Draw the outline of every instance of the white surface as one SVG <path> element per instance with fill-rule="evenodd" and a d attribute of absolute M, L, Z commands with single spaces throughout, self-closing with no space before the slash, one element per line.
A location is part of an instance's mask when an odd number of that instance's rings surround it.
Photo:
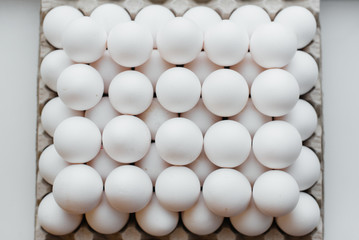
<path fill-rule="evenodd" d="M 38 55 L 38 44 L 39 14 L 40 0 L 1 0 L 0 5 L 0 87 L 1 91 L 0 100 L 1 111 L 0 140 L 1 148 L 0 157 L 2 165 L 0 169 L 0 187 L 1 191 L 0 206 L 0 239 L 23 240 L 33 240 L 35 203 L 35 153 L 36 109 L 36 82 Z M 325 240 L 354 240 L 359 238 L 358 223 L 359 207 L 359 188 L 355 187 L 359 181 L 357 153 L 359 128 L 359 112 L 355 106 L 359 101 L 359 82 L 356 75 L 359 64 L 358 60 L 359 50 L 359 30 L 358 26 L 359 18 L 359 1 L 324 1 L 321 6 L 322 45 L 323 55 L 323 78 L 325 161 Z"/>

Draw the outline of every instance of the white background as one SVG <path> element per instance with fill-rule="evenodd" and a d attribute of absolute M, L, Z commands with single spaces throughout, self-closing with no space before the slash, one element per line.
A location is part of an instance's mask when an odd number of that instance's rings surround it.
<path fill-rule="evenodd" d="M 36 94 L 40 0 L 0 0 L 0 164 L 0 239 L 13 240 L 34 240 L 35 186 L 35 172 Z M 325 215 L 324 219 L 325 235 L 325 240 L 359 240 L 359 161 L 358 157 L 359 149 L 359 38 L 359 1 L 323 1 L 321 5 L 323 91 L 324 131 L 325 188 L 324 199 Z"/>

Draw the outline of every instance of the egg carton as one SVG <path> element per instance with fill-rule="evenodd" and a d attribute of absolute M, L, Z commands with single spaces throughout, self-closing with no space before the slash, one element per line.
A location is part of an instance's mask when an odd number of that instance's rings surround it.
<path fill-rule="evenodd" d="M 90 15 L 93 9 L 102 4 L 112 2 L 124 7 L 130 13 L 132 20 L 143 7 L 152 4 L 160 4 L 168 8 L 174 12 L 176 16 L 181 16 L 190 8 L 199 5 L 207 6 L 213 9 L 219 13 L 223 19 L 228 19 L 231 13 L 237 8 L 243 5 L 252 4 L 262 7 L 268 12 L 272 20 L 279 11 L 288 6 L 296 5 L 305 7 L 312 12 L 316 19 L 317 23 L 317 31 L 314 40 L 303 50 L 312 55 L 318 64 L 319 68 L 319 81 L 317 81 L 315 88 L 308 93 L 301 97 L 309 102 L 314 106 L 319 118 L 319 123 L 313 136 L 303 143 L 315 151 L 321 162 L 321 176 L 319 180 L 313 187 L 306 191 L 314 197 L 318 203 L 321 209 L 321 221 L 317 228 L 307 235 L 303 237 L 292 237 L 284 233 L 276 226 L 275 221 L 267 232 L 257 237 L 249 237 L 239 234 L 232 226 L 227 218 L 220 228 L 212 234 L 204 236 L 194 235 L 187 230 L 180 221 L 176 229 L 170 234 L 164 237 L 156 238 L 147 234 L 140 229 L 136 222 L 133 214 L 131 214 L 129 221 L 125 227 L 118 233 L 109 235 L 102 235 L 92 230 L 88 225 L 85 220 L 75 232 L 64 236 L 54 236 L 44 231 L 40 226 L 37 220 L 37 209 L 40 202 L 43 197 L 53 189 L 37 172 L 36 201 L 36 213 L 35 240 L 50 240 L 54 239 L 65 240 L 134 240 L 147 239 L 180 240 L 203 239 L 232 240 L 236 239 L 257 240 L 291 240 L 295 239 L 316 240 L 323 240 L 323 176 L 322 129 L 321 65 L 320 28 L 319 18 L 320 0 L 233 0 L 117 0 L 41 0 L 41 7 L 40 51 L 39 58 L 39 64 L 48 53 L 54 49 L 46 40 L 42 31 L 42 24 L 45 16 L 48 11 L 57 6 L 64 5 L 70 5 L 79 9 L 86 15 Z M 47 101 L 57 96 L 56 93 L 47 88 L 39 75 L 38 82 L 37 146 L 37 162 L 41 153 L 48 145 L 52 144 L 52 139 L 44 130 L 41 124 L 40 117 L 42 109 Z"/>

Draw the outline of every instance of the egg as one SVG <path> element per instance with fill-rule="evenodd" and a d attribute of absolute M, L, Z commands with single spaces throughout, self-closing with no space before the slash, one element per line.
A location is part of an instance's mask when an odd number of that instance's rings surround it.
<path fill-rule="evenodd" d="M 156 50 L 153 50 L 149 59 L 143 64 L 135 68 L 135 70 L 140 72 L 146 75 L 152 83 L 153 89 L 157 88 L 156 87 L 157 82 L 162 73 L 169 69 L 173 67 L 175 67 L 175 65 L 169 63 L 163 60 L 160 55 L 159 51 L 155 49 Z"/>
<path fill-rule="evenodd" d="M 237 24 L 241 27 L 245 27 L 248 35 L 250 39 L 253 32 L 260 26 L 264 24 L 272 22 L 267 12 L 262 8 L 258 6 L 254 5 L 245 5 L 236 9 L 231 15 L 229 19 Z"/>
<path fill-rule="evenodd" d="M 253 189 L 253 199 L 256 206 L 262 213 L 268 216 L 276 217 L 285 215 L 292 211 L 296 206 L 298 202 L 299 196 L 299 188 L 297 183 L 293 177 L 289 174 L 283 171 L 279 170 L 271 170 L 264 173 L 258 177 L 254 184 Z"/>
<path fill-rule="evenodd" d="M 91 14 L 90 17 L 104 28 L 108 36 L 113 27 L 114 27 L 118 24 L 127 22 L 131 21 L 130 15 L 129 14 L 125 9 L 120 6 L 116 4 L 108 3 L 99 6 L 94 9 Z"/>
<path fill-rule="evenodd" d="M 213 9 L 209 7 L 203 6 L 198 6 L 188 9 L 183 15 L 183 17 L 192 21 L 198 25 L 204 34 L 206 30 L 220 22 L 222 20 L 220 15 Z"/>
<path fill-rule="evenodd" d="M 159 102 L 157 98 L 153 98 L 151 105 L 147 108 L 148 109 L 144 112 L 137 116 L 145 122 L 149 129 L 151 133 L 151 139 L 155 141 L 155 136 L 159 127 L 166 121 L 172 118 L 178 117 L 177 113 L 170 112 L 168 111 L 164 108 L 162 106 Z"/>
<path fill-rule="evenodd" d="M 147 206 L 143 209 L 135 213 L 136 220 L 141 229 L 152 236 L 158 237 L 167 235 L 171 233 L 177 226 L 179 219 L 179 213 L 168 210 L 161 206 L 155 194 L 153 194 L 151 200 Z"/>
<path fill-rule="evenodd" d="M 301 96 L 302 95 L 308 92 L 314 87 L 317 82 L 319 73 L 318 66 L 316 62 L 313 57 L 309 54 L 303 51 L 297 51 L 292 59 L 287 66 L 286 65 L 283 69 L 287 71 L 293 75 L 296 79 L 298 83 L 300 91 Z"/>
<path fill-rule="evenodd" d="M 83 216 L 82 214 L 73 214 L 66 211 L 59 206 L 56 202 L 54 198 L 53 193 L 50 193 L 44 197 L 41 201 L 38 207 L 37 214 L 37 220 L 40 226 L 44 229 L 49 233 L 55 235 L 65 235 L 70 233 L 74 231 L 81 223 Z"/>
<path fill-rule="evenodd" d="M 112 119 L 105 127 L 102 136 L 103 146 L 107 154 L 112 158 L 117 161 L 121 163 L 132 163 L 137 161 L 144 157 L 148 151 L 150 147 L 151 143 L 151 139 L 150 132 L 148 128 L 144 122 L 140 119 L 136 117 L 127 115 L 122 115 Z"/>
<path fill-rule="evenodd" d="M 251 188 L 250 184 L 244 175 L 237 171 L 238 170 L 222 168 L 215 171 L 208 175 L 203 185 L 203 195 L 206 206 L 215 214 L 219 216 L 225 217 L 229 217 L 237 215 L 244 211 L 247 207 L 250 201 L 251 197 Z"/>
<path fill-rule="evenodd" d="M 304 100 L 300 99 L 298 101 L 292 110 L 287 114 L 281 117 L 276 118 L 276 120 L 282 120 L 287 122 L 294 126 L 297 129 L 301 136 L 302 141 L 304 141 L 311 137 L 315 131 L 317 127 L 318 121 L 318 117 L 314 108 L 311 104 Z"/>
<path fill-rule="evenodd" d="M 60 171 L 56 177 L 54 181 L 53 188 L 53 192 L 55 200 L 59 206 L 70 213 L 81 214 L 85 213 L 92 210 L 98 205 L 101 200 L 103 189 L 103 183 L 100 175 L 91 167 L 84 164 L 75 164 L 67 167 Z"/>
<path fill-rule="evenodd" d="M 264 233 L 269 229 L 272 224 L 273 220 L 273 217 L 265 215 L 257 209 L 257 208 L 252 198 L 246 210 L 238 215 L 230 217 L 230 221 L 233 227 L 239 232 L 244 235 L 253 237 L 256 236 L 260 235 Z"/>
<path fill-rule="evenodd" d="M 214 114 L 218 116 L 224 117 L 228 117 L 233 116 L 239 113 L 245 106 L 247 102 L 249 94 L 248 86 L 244 78 L 238 73 L 232 70 L 228 69 L 221 69 L 213 72 L 206 78 L 202 86 L 202 96 L 203 102 L 207 109 Z"/>
<path fill-rule="evenodd" d="M 108 96 L 109 94 L 109 99 L 113 107 L 119 112 L 123 114 L 136 115 L 141 113 L 145 111 L 150 105 L 152 101 L 153 95 L 153 88 L 151 83 L 147 77 L 143 74 L 137 71 L 128 70 L 117 75 L 112 81 L 109 87 Z"/>
<path fill-rule="evenodd" d="M 66 53 L 73 61 L 81 63 L 90 63 L 95 61 L 99 59 L 103 55 L 106 48 L 106 44 L 107 36 L 106 32 L 103 27 L 96 22 L 90 17 L 85 16 L 74 20 L 68 24 L 63 33 L 62 38 L 62 44 L 63 48 Z"/>
<path fill-rule="evenodd" d="M 108 176 L 105 183 L 105 191 L 106 197 L 109 203 L 112 207 L 118 211 L 126 213 L 131 213 L 139 211 L 147 205 L 151 199 L 152 193 L 152 185 L 150 177 L 140 168 L 132 165 L 123 165 L 113 170 Z"/>
<path fill-rule="evenodd" d="M 55 148 L 53 144 L 51 144 L 51 145 L 45 148 L 40 155 L 38 164 L 39 174 L 45 181 L 52 185 L 54 180 L 59 172 L 66 167 L 70 165 L 71 164 L 67 162 L 57 153 Z"/>
<path fill-rule="evenodd" d="M 63 70 L 58 79 L 57 84 L 57 88 L 58 94 L 61 100 L 70 108 L 76 110 L 85 110 L 89 109 L 93 107 L 100 101 L 104 91 L 104 85 L 103 80 L 100 74 L 92 67 L 88 65 L 82 64 L 75 64 L 70 66 Z"/>
<path fill-rule="evenodd" d="M 62 48 L 62 35 L 66 28 L 70 23 L 76 19 L 83 17 L 83 14 L 77 9 L 73 7 L 64 5 L 65 6 L 59 6 L 52 9 L 47 13 L 43 21 L 43 32 L 46 39 L 50 44 L 57 48 Z"/>
<path fill-rule="evenodd" d="M 136 166 L 141 168 L 142 169 L 148 174 L 151 179 L 153 185 L 155 185 L 158 175 L 165 169 L 171 166 L 159 156 L 155 143 L 151 143 L 151 146 L 147 154 L 140 160 L 135 163 Z"/>
<path fill-rule="evenodd" d="M 238 166 L 244 162 L 247 158 L 250 152 L 251 146 L 251 139 L 250 135 L 245 127 L 241 124 L 237 122 L 230 120 L 224 120 L 216 123 L 209 128 L 206 133 L 204 137 L 204 150 L 209 160 L 214 164 L 219 167 L 228 167 L 230 168 Z"/>
<path fill-rule="evenodd" d="M 202 132 L 203 136 L 204 135 L 209 127 L 223 118 L 220 117 L 215 115 L 208 110 L 203 103 L 202 99 L 199 99 L 199 100 L 196 106 L 190 110 L 186 112 L 180 114 L 180 116 L 188 119 L 192 121 L 199 127 Z"/>
<path fill-rule="evenodd" d="M 41 125 L 48 135 L 53 136 L 56 128 L 62 121 L 70 117 L 79 116 L 83 117 L 84 113 L 83 111 L 78 111 L 68 108 L 62 101 L 59 97 L 55 97 L 47 102 L 44 106 L 41 112 Z"/>
<path fill-rule="evenodd" d="M 150 30 L 133 21 L 125 22 L 126 23 L 119 24 L 114 27 L 109 34 L 107 41 L 108 49 L 111 56 L 115 62 L 125 67 L 136 67 L 143 64 L 150 58 L 152 50 L 153 44 L 152 34 L 151 34 Z"/>
<path fill-rule="evenodd" d="M 45 85 L 53 91 L 57 92 L 57 80 L 62 71 L 66 68 L 74 63 L 67 55 L 64 51 L 65 50 L 56 50 L 47 54 L 42 61 L 40 67 L 40 72 L 41 78 Z"/>
<path fill-rule="evenodd" d="M 177 212 L 184 211 L 192 207 L 197 201 L 199 197 L 200 193 L 200 183 L 197 176 L 193 171 L 186 167 L 180 166 L 174 166 L 167 168 L 161 172 L 157 179 L 155 187 L 155 192 L 159 202 L 166 210 Z"/>
<path fill-rule="evenodd" d="M 240 27 L 231 21 L 229 20 L 222 20 L 221 22 L 213 26 L 206 31 L 204 37 L 204 49 L 207 54 L 209 59 L 216 64 L 222 66 L 231 66 L 236 64 L 240 62 L 248 51 L 249 44 L 249 40 L 248 35 L 245 29 Z"/>
<path fill-rule="evenodd" d="M 186 165 L 196 160 L 200 154 L 202 150 L 203 142 L 203 138 L 202 133 L 196 124 L 189 120 L 185 118 L 173 118 L 164 122 L 159 128 L 156 134 L 155 141 L 157 150 L 161 158 L 170 164 L 177 165 Z"/>
<path fill-rule="evenodd" d="M 297 39 L 297 48 L 299 49 L 304 47 L 310 43 L 313 39 L 315 35 L 317 26 L 315 18 L 311 12 L 307 9 L 303 7 L 299 6 L 291 6 L 281 10 L 277 15 L 274 20 L 274 21 L 290 28 L 295 32 Z"/>
<path fill-rule="evenodd" d="M 313 197 L 306 193 L 302 192 L 300 194 L 298 203 L 294 209 L 289 213 L 285 215 L 276 218 L 276 222 L 280 229 L 286 233 L 292 236 L 296 236 L 297 237 L 306 235 L 313 231 L 320 223 L 321 215 L 319 205 Z"/>
<path fill-rule="evenodd" d="M 297 47 L 297 38 L 293 30 L 279 23 L 275 22 L 271 22 L 262 25 L 255 29 L 251 36 L 250 43 L 250 51 L 255 62 L 261 66 L 265 68 L 279 68 L 284 66 L 288 64 L 291 60 L 295 54 Z"/>
<path fill-rule="evenodd" d="M 62 121 L 55 130 L 53 140 L 55 148 L 59 155 L 64 158 L 67 162 L 72 163 L 84 163 L 89 161 L 95 157 L 100 150 L 101 146 L 101 133 L 97 126 L 90 120 L 86 118 L 82 117 L 71 117 Z"/>
<path fill-rule="evenodd" d="M 111 171 L 118 167 L 122 165 L 122 164 L 114 160 L 108 156 L 104 149 L 100 149 L 100 150 L 96 157 L 87 163 L 87 165 L 88 165 L 95 169 L 100 175 L 103 181 L 104 182 Z"/>
<path fill-rule="evenodd" d="M 282 169 L 291 175 L 297 182 L 300 190 L 303 191 L 308 189 L 314 185 L 320 178 L 321 173 L 321 169 L 320 162 L 317 156 L 309 147 L 303 146 L 299 156 L 293 164 L 287 168 Z"/>
<path fill-rule="evenodd" d="M 100 102 L 92 108 L 85 111 L 85 117 L 89 119 L 95 123 L 101 132 L 103 132 L 103 130 L 106 124 L 115 117 L 120 115 L 119 114 L 112 106 L 108 97 L 104 97 L 102 98 L 101 98 Z"/>
<path fill-rule="evenodd" d="M 251 96 L 254 106 L 264 115 L 277 117 L 282 116 L 289 113 L 293 109 L 297 102 L 299 98 L 299 87 L 297 82 L 293 75 L 286 71 L 281 69 L 270 69 L 263 72 L 257 76 L 252 85 L 251 90 Z"/>
<path fill-rule="evenodd" d="M 195 205 L 189 209 L 182 212 L 181 214 L 181 218 L 184 225 L 189 231 L 197 235 L 207 235 L 212 233 L 216 231 L 221 225 L 224 219 L 223 217 L 216 215 L 208 209 L 206 205 L 202 193 L 199 198 Z"/>
<path fill-rule="evenodd" d="M 302 147 L 302 143 L 300 135 L 296 128 L 290 124 L 284 121 L 276 120 L 278 121 L 272 121 L 265 124 L 259 128 L 253 138 L 253 151 L 258 161 L 265 166 L 269 168 L 278 169 L 284 168 L 290 166 L 298 157 L 300 153 Z"/>
<path fill-rule="evenodd" d="M 202 152 L 196 160 L 187 166 L 189 168 L 193 171 L 194 171 L 198 178 L 200 182 L 201 186 L 203 186 L 204 181 L 209 174 L 219 168 L 210 161 L 209 160 L 203 150 Z"/>
<path fill-rule="evenodd" d="M 104 234 L 113 234 L 119 232 L 127 223 L 129 218 L 129 214 L 127 213 L 120 212 L 111 207 L 106 198 L 106 196 L 103 192 L 100 203 L 93 209 L 85 214 L 86 220 L 90 227 L 99 233 Z"/>
<path fill-rule="evenodd" d="M 268 116 L 264 115 L 257 110 L 254 105 L 251 98 L 249 98 L 246 105 L 242 111 L 238 114 L 228 118 L 230 119 L 228 120 L 233 120 L 238 122 L 245 126 L 252 137 L 253 137 L 256 131 L 264 124 L 268 122 L 272 121 L 272 118 Z"/>
<path fill-rule="evenodd" d="M 159 29 L 156 41 L 158 49 L 162 58 L 168 62 L 174 64 L 179 65 L 188 63 L 192 61 L 197 57 L 201 50 L 203 45 L 203 34 L 200 28 L 192 21 L 182 17 L 177 17 L 172 19 Z"/>
<path fill-rule="evenodd" d="M 201 85 L 199 80 L 197 76 L 191 71 L 185 68 L 181 67 L 175 67 L 165 71 L 159 78 L 156 87 L 156 92 L 157 98 L 161 105 L 166 109 L 171 112 L 180 113 L 188 111 L 192 109 L 197 103 L 200 97 L 201 91 Z"/>
<path fill-rule="evenodd" d="M 157 49 L 157 44 L 156 42 L 158 30 L 164 26 L 164 25 L 175 17 L 173 13 L 167 8 L 163 6 L 159 5 L 148 5 L 140 10 L 136 15 L 135 20 L 137 23 L 149 29 L 151 32 L 153 39 L 153 47 Z"/>
<path fill-rule="evenodd" d="M 117 64 L 111 57 L 108 51 L 109 50 L 106 50 L 101 58 L 95 62 L 91 63 L 90 65 L 98 71 L 102 78 L 104 83 L 104 93 L 108 93 L 108 89 L 110 84 L 114 77 L 120 73 L 130 69 Z"/>

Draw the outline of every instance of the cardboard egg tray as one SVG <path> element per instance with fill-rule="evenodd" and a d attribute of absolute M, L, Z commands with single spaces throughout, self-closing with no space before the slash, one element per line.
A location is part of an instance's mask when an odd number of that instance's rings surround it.
<path fill-rule="evenodd" d="M 321 162 L 321 168 L 322 172 L 320 180 L 311 188 L 306 191 L 315 198 L 321 208 L 321 220 L 319 226 L 311 233 L 303 237 L 292 237 L 282 232 L 274 223 L 266 233 L 256 237 L 249 237 L 239 234 L 232 226 L 227 218 L 220 228 L 212 234 L 204 236 L 198 236 L 191 233 L 187 230 L 180 221 L 176 229 L 170 234 L 166 236 L 158 238 L 153 237 L 142 231 L 136 223 L 133 213 L 131 214 L 130 219 L 126 226 L 118 233 L 110 235 L 101 235 L 92 230 L 87 224 L 85 220 L 75 232 L 64 236 L 54 236 L 44 231 L 40 226 L 36 219 L 35 234 L 35 240 L 52 240 L 56 239 L 65 240 L 131 240 L 148 239 L 179 240 L 202 239 L 232 240 L 236 239 L 271 240 L 287 240 L 292 239 L 319 240 L 323 240 L 323 174 L 322 129 L 321 74 L 321 49 L 320 45 L 319 0 L 256 0 L 252 1 L 246 0 L 117 0 L 42 0 L 41 13 L 40 46 L 39 64 L 48 53 L 54 49 L 46 40 L 42 31 L 42 26 L 43 20 L 47 12 L 56 6 L 65 5 L 70 5 L 79 9 L 86 15 L 90 15 L 93 9 L 102 4 L 110 2 L 115 3 L 127 9 L 133 20 L 140 9 L 151 4 L 161 4 L 174 12 L 176 16 L 182 16 L 187 9 L 198 5 L 202 5 L 210 7 L 217 11 L 223 19 L 228 19 L 231 13 L 237 8 L 243 5 L 250 4 L 254 4 L 263 7 L 269 14 L 272 20 L 279 11 L 287 6 L 296 5 L 303 6 L 312 12 L 316 19 L 318 26 L 315 38 L 304 50 L 312 55 L 317 62 L 320 69 L 319 80 L 313 90 L 301 97 L 311 103 L 315 108 L 319 118 L 319 123 L 314 135 L 303 144 L 314 150 Z M 46 87 L 40 76 L 38 77 L 38 108 L 37 141 L 37 161 L 44 148 L 52 143 L 52 138 L 46 134 L 41 125 L 40 116 L 42 109 L 47 101 L 56 96 L 56 94 Z M 36 204 L 36 217 L 37 219 L 37 208 L 41 200 L 47 193 L 51 192 L 51 185 L 45 182 L 39 174 L 37 174 Z"/>

